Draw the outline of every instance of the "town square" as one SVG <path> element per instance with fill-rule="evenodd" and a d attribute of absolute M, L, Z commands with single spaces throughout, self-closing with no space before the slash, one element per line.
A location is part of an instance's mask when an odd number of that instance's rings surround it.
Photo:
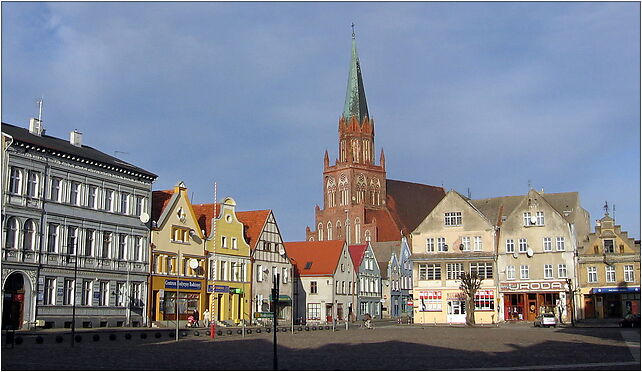
<path fill-rule="evenodd" d="M 2 2 L 2 370 L 640 370 L 640 3 L 389 2 Z"/>

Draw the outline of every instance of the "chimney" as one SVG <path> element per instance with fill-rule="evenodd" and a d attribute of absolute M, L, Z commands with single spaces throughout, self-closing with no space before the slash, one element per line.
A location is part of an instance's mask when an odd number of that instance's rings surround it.
<path fill-rule="evenodd" d="M 39 136 L 44 132 L 41 120 L 35 118 L 31 118 L 29 122 L 29 132 L 32 134 Z"/>
<path fill-rule="evenodd" d="M 70 133 L 70 143 L 75 146 L 80 147 L 82 147 L 82 133 L 77 131 L 77 129 L 76 129 L 71 132 Z"/>

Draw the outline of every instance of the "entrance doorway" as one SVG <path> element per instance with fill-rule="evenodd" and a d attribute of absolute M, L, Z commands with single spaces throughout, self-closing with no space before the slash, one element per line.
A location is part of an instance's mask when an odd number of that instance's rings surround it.
<path fill-rule="evenodd" d="M 447 303 L 447 323 L 465 323 L 466 319 L 465 304 L 465 300 L 449 300 Z"/>
<path fill-rule="evenodd" d="M 2 329 L 20 329 L 25 317 L 25 303 L 27 299 L 25 295 L 25 288 L 24 277 L 21 273 L 15 272 L 8 277 L 4 286 L 4 294 L 2 316 Z"/>
<path fill-rule="evenodd" d="M 585 301 L 584 308 L 584 312 L 585 312 L 584 316 L 586 319 L 595 318 L 595 311 L 594 306 L 593 299 L 589 297 L 585 297 L 584 300 Z"/>

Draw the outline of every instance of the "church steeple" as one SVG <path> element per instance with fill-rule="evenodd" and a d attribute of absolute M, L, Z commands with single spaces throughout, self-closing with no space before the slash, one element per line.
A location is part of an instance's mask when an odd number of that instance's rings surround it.
<path fill-rule="evenodd" d="M 354 30 L 354 24 L 352 24 L 353 29 L 352 38 L 352 50 L 349 71 L 347 89 L 344 107 L 343 115 L 347 122 L 349 122 L 351 117 L 355 117 L 359 123 L 362 123 L 365 117 L 369 117 L 365 93 L 358 54 L 357 53 L 356 42 Z"/>

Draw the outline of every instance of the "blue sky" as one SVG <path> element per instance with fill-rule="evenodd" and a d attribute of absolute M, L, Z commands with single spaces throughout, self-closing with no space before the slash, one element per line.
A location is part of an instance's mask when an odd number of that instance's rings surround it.
<path fill-rule="evenodd" d="M 548 192 L 579 191 L 583 207 L 590 212 L 592 222 L 602 216 L 604 201 L 616 207 L 616 221 L 639 240 L 640 234 L 640 3 L 58 3 L 2 3 L 2 122 L 25 126 L 37 113 L 35 99 L 44 96 L 44 123 L 48 134 L 64 138 L 75 128 L 84 133 L 84 143 L 120 157 L 159 175 L 153 189 L 169 189 L 181 179 L 186 182 L 196 204 L 213 201 L 213 182 L 218 182 L 218 197 L 234 196 L 240 210 L 273 209 L 285 241 L 304 240 L 305 226 L 314 224 L 314 205 L 322 203 L 321 179 L 324 150 L 328 149 L 332 160 L 337 156 L 337 122 L 343 108 L 350 53 L 351 22 L 356 23 L 357 41 L 369 109 L 376 122 L 376 155 L 384 146 L 388 178 L 443 186 L 479 198 L 527 193 L 529 183 Z"/>

